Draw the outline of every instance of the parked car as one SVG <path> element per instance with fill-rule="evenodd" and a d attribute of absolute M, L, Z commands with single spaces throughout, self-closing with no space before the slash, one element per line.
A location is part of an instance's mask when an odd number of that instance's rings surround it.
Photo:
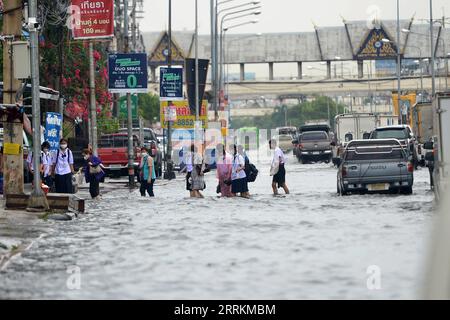
<path fill-rule="evenodd" d="M 355 140 L 350 142 L 345 149 L 338 171 L 337 178 L 337 192 L 341 195 L 345 195 L 349 193 L 384 192 L 390 192 L 394 191 L 409 194 L 413 193 L 414 171 L 414 165 L 409 161 L 407 153 L 399 140 L 395 139 L 384 139 L 382 140 Z"/>
<path fill-rule="evenodd" d="M 321 162 L 330 163 L 332 156 L 331 141 L 330 137 L 328 133 L 324 131 L 308 131 L 299 135 L 298 140 L 294 140 L 293 144 L 297 145 L 297 149 L 296 153 L 298 160 L 304 164 L 311 162 Z"/>
<path fill-rule="evenodd" d="M 124 133 L 118 133 L 114 134 L 109 134 L 101 136 L 98 142 L 98 154 L 102 161 L 108 175 L 111 175 L 116 177 L 128 175 L 128 135 Z M 140 150 L 140 142 L 137 135 L 133 135 L 134 159 L 134 165 L 135 173 L 139 178 Z"/>
<path fill-rule="evenodd" d="M 405 150 L 407 152 L 408 156 L 413 163 L 416 168 L 419 163 L 417 151 L 417 142 L 412 130 L 409 125 L 395 125 L 393 126 L 379 127 L 374 130 L 370 135 L 370 139 L 395 139 L 399 140 L 402 146 Z"/>

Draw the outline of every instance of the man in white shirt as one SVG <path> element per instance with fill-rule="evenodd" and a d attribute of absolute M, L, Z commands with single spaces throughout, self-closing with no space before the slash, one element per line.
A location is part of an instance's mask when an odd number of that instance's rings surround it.
<path fill-rule="evenodd" d="M 274 156 L 272 161 L 271 170 L 274 174 L 273 176 L 272 187 L 274 195 L 278 195 L 278 188 L 283 188 L 286 194 L 289 194 L 290 192 L 286 184 L 285 179 L 286 172 L 285 169 L 285 164 L 287 159 L 283 152 L 277 145 L 277 140 L 273 139 L 269 141 L 269 146 L 271 150 L 274 150 Z"/>

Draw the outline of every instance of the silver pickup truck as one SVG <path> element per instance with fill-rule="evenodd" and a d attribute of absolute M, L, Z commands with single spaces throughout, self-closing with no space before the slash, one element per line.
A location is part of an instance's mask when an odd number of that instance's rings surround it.
<path fill-rule="evenodd" d="M 399 192 L 405 194 L 412 194 L 413 190 L 414 175 L 414 167 L 413 163 L 409 161 L 407 153 L 399 141 L 395 139 L 388 139 L 384 140 L 356 140 L 349 143 L 345 150 L 338 170 L 337 179 L 337 191 L 341 196 L 350 193 L 385 192 Z"/>

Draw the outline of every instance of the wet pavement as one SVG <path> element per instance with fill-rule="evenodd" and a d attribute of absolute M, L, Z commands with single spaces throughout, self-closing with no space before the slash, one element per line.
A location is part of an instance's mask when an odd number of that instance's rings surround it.
<path fill-rule="evenodd" d="M 287 182 L 292 192 L 289 196 L 275 197 L 271 196 L 269 169 L 266 158 L 259 166 L 260 174 L 256 182 L 250 185 L 252 199 L 219 199 L 215 193 L 216 186 L 215 173 L 208 173 L 205 199 L 189 199 L 182 177 L 169 183 L 160 180 L 155 188 L 156 199 L 141 198 L 137 190 L 131 193 L 117 184 L 117 190 L 104 195 L 101 201 L 88 203 L 88 214 L 69 222 L 48 222 L 49 226 L 44 237 L 38 239 L 29 250 L 12 260 L 7 269 L 0 273 L 0 298 L 65 299 L 279 299 L 411 299 L 419 297 L 433 212 L 433 194 L 429 190 L 427 169 L 416 171 L 414 195 L 362 195 L 339 197 L 336 193 L 336 169 L 326 164 L 301 165 L 291 156 L 287 169 Z M 380 271 L 381 289 L 369 290 L 367 269 L 372 266 Z M 71 285 L 73 278 L 80 287 Z"/>

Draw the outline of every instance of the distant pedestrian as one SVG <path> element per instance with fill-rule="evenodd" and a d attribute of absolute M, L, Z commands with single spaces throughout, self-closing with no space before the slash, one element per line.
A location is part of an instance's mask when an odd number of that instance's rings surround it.
<path fill-rule="evenodd" d="M 42 167 L 42 179 L 43 183 L 49 187 L 49 191 L 53 189 L 53 179 L 51 170 L 52 168 L 52 156 L 50 152 L 51 147 L 49 142 L 45 141 L 42 145 L 41 147 L 42 151 L 41 159 Z"/>
<path fill-rule="evenodd" d="M 195 145 L 191 145 L 191 152 L 193 167 L 191 174 L 191 179 L 192 183 L 191 186 L 193 194 L 193 197 L 198 198 L 204 198 L 200 191 L 204 190 L 206 187 L 204 180 L 204 175 L 206 167 L 205 165 L 204 158 Z"/>
<path fill-rule="evenodd" d="M 68 143 L 66 139 L 60 139 L 60 147 L 54 155 L 52 161 L 52 172 L 55 178 L 55 183 L 56 193 L 73 193 L 72 177 L 74 173 L 74 160 L 72 151 L 68 147 Z"/>
<path fill-rule="evenodd" d="M 155 162 L 152 156 L 150 156 L 146 147 L 143 147 L 141 150 L 140 175 L 141 173 L 140 182 L 140 192 L 142 197 L 146 197 L 146 191 L 150 197 L 154 197 L 154 184 L 156 180 Z"/>
<path fill-rule="evenodd" d="M 85 175 L 86 182 L 89 183 L 89 191 L 92 199 L 97 200 L 100 198 L 100 182 L 104 179 L 105 174 L 101 160 L 97 157 L 93 155 L 92 150 L 88 148 L 83 150 L 82 154 L 85 161 L 84 171 Z"/>
<path fill-rule="evenodd" d="M 232 170 L 231 180 L 232 178 L 232 196 L 236 196 L 238 194 L 244 198 L 250 198 L 248 187 L 248 183 L 246 178 L 245 167 L 245 161 L 244 157 L 239 154 L 236 145 L 232 144 L 229 148 L 233 155 Z"/>
<path fill-rule="evenodd" d="M 186 190 L 190 192 L 190 197 L 194 197 L 194 193 L 192 189 L 192 178 L 193 164 L 193 160 L 194 146 L 192 145 L 190 149 L 190 152 L 186 150 L 183 146 L 184 151 L 183 154 L 183 158 L 184 166 L 180 171 L 180 173 L 186 172 Z"/>
<path fill-rule="evenodd" d="M 217 193 L 220 193 L 222 197 L 232 197 L 231 187 L 231 183 L 232 165 L 233 159 L 231 155 L 227 153 L 223 144 L 219 144 L 216 146 L 217 162 L 217 172 L 218 184 Z"/>
<path fill-rule="evenodd" d="M 277 145 L 277 140 L 273 139 L 269 141 L 269 146 L 271 150 L 274 150 L 274 154 L 271 166 L 271 175 L 273 176 L 272 187 L 274 195 L 278 195 L 278 189 L 283 188 L 286 194 L 289 194 L 290 192 L 286 184 L 285 179 L 286 173 L 285 168 L 286 158 L 283 152 Z"/>

